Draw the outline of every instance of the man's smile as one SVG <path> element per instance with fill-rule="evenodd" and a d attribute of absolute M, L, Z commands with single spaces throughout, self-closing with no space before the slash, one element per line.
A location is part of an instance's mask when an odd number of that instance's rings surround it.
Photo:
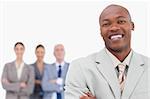
<path fill-rule="evenodd" d="M 108 36 L 110 40 L 115 41 L 120 40 L 124 38 L 124 34 L 118 33 L 114 33 Z"/>

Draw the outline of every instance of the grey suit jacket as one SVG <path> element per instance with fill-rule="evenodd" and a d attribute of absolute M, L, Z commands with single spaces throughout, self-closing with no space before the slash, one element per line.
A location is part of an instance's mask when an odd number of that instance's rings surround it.
<path fill-rule="evenodd" d="M 58 84 L 50 83 L 49 80 L 52 80 L 57 79 L 57 71 L 55 63 L 53 63 L 53 64 L 45 66 L 45 69 L 43 78 L 42 82 L 42 86 L 44 93 L 44 99 L 51 99 L 53 93 L 56 92 L 61 92 L 63 98 L 61 99 L 64 99 L 64 91 L 60 90 L 60 86 Z M 65 82 L 65 80 L 67 71 L 68 71 L 69 63 L 65 63 L 64 67 L 63 67 L 61 76 Z"/>
<path fill-rule="evenodd" d="M 134 52 L 133 53 L 129 67 L 127 77 L 125 84 L 124 90 L 121 96 L 121 93 L 120 88 L 117 76 L 111 60 L 107 54 L 106 53 L 104 49 L 103 50 L 97 53 L 88 56 L 84 58 L 79 59 L 72 62 L 69 68 L 66 79 L 65 94 L 65 99 L 79 99 L 80 95 L 84 95 L 84 92 L 91 92 L 95 97 L 96 95 L 96 99 L 150 99 L 150 80 L 150 74 L 148 74 L 148 72 L 150 73 L 150 59 Z"/>
<path fill-rule="evenodd" d="M 3 87 L 6 91 L 6 99 L 29 99 L 30 94 L 33 92 L 34 84 L 34 72 L 32 67 L 26 64 L 25 65 L 23 68 L 21 78 L 19 79 L 18 80 L 16 67 L 15 65 L 15 61 L 13 61 L 13 62 L 5 64 L 5 65 L 2 75 L 2 79 L 7 79 L 9 81 L 9 85 L 8 83 L 4 83 L 2 80 L 2 85 Z M 23 89 L 21 88 L 20 87 L 20 82 L 25 82 L 27 83 L 27 87 Z"/>

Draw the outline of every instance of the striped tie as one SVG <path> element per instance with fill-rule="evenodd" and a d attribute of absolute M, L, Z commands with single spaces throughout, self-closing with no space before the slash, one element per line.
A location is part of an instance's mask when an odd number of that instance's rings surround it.
<path fill-rule="evenodd" d="M 120 64 L 118 65 L 119 71 L 119 78 L 118 76 L 120 86 L 121 92 L 123 91 L 126 77 L 125 75 L 125 71 L 126 65 L 122 64 Z"/>

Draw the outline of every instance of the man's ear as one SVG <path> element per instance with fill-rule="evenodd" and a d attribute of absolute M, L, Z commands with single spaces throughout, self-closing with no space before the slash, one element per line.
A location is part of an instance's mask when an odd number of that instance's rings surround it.
<path fill-rule="evenodd" d="M 130 28 L 134 31 L 135 26 L 133 21 L 132 23 L 131 21 L 132 28 Z"/>

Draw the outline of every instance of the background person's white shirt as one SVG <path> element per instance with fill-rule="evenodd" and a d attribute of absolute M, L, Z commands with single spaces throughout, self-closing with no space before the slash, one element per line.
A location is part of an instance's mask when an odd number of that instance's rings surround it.
<path fill-rule="evenodd" d="M 17 71 L 17 76 L 19 80 L 21 77 L 24 65 L 24 63 L 23 61 L 20 65 L 15 62 L 16 67 Z"/>
<path fill-rule="evenodd" d="M 56 66 L 57 73 L 59 69 L 59 65 L 63 66 L 61 67 L 62 71 L 65 63 L 65 62 L 64 61 L 60 64 L 57 62 L 55 62 Z M 63 83 L 63 79 L 62 78 L 58 78 L 57 81 L 58 84 L 62 85 Z M 57 95 L 55 91 L 52 95 L 52 99 L 57 99 Z"/>

